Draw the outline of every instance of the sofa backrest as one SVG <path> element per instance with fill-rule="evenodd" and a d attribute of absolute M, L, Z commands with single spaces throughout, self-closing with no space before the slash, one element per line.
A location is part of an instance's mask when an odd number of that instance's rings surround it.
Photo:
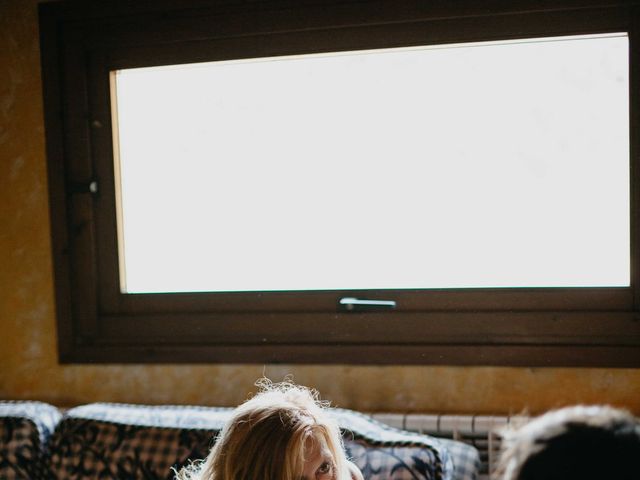
<path fill-rule="evenodd" d="M 10 480 L 26 478 L 35 479 L 41 478 L 65 480 L 106 479 L 132 480 L 143 479 L 174 480 L 174 471 L 191 462 L 205 458 L 209 450 L 233 409 L 229 408 L 171 406 L 151 406 L 96 403 L 73 408 L 57 419 L 55 431 L 49 430 L 47 435 L 37 434 L 43 439 L 33 443 L 36 453 L 17 460 L 20 468 L 31 470 L 26 476 L 6 476 L 3 469 L 2 440 L 0 438 L 0 478 Z M 366 480 L 474 480 L 479 462 L 477 451 L 471 447 L 389 427 L 363 414 L 349 410 L 333 409 L 332 413 L 336 418 L 342 430 L 347 453 L 361 469 Z M 5 455 L 8 465 L 19 457 Z M 0 424 L 4 424 L 2 405 L 0 401 Z M 30 459 L 37 460 L 37 466 L 31 464 Z"/>

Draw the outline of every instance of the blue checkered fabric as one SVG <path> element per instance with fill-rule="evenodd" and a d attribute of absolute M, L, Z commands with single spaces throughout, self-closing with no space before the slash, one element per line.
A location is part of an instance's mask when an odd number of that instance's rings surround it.
<path fill-rule="evenodd" d="M 453 480 L 453 463 L 448 451 L 440 443 L 438 439 L 429 436 L 394 428 L 358 412 L 342 409 L 332 409 L 332 414 L 342 429 L 347 453 L 362 472 L 365 479 L 381 480 L 386 479 L 400 480 L 431 479 Z"/>
<path fill-rule="evenodd" d="M 388 448 L 389 458 L 397 457 L 406 459 L 415 454 L 416 446 L 437 451 L 442 465 L 442 477 L 454 480 L 476 480 L 479 474 L 481 464 L 479 451 L 472 446 L 458 441 L 430 436 L 398 429 L 377 421 L 358 412 L 346 410 L 334 409 L 333 412 L 342 428 L 351 428 L 368 438 L 368 446 L 377 445 Z M 406 452 L 402 452 L 402 444 L 410 446 Z M 349 442 L 345 441 L 348 450 L 349 450 Z M 416 478 L 411 475 L 406 478 Z M 347 433 L 345 440 L 350 437 Z M 426 452 L 421 451 L 421 456 Z"/>
<path fill-rule="evenodd" d="M 439 438 L 440 443 L 446 448 L 452 460 L 453 466 L 453 479 L 458 480 L 477 480 L 481 467 L 481 462 L 480 455 L 477 449 L 470 445 L 462 442 L 449 439 Z"/>

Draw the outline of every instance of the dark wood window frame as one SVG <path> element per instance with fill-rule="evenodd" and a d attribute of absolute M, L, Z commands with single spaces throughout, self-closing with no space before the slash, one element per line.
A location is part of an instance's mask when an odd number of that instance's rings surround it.
<path fill-rule="evenodd" d="M 39 5 L 52 234 L 60 362 L 90 363 L 166 362 L 415 364 L 640 367 L 640 275 L 638 142 L 640 77 L 640 35 L 637 3 L 612 0 L 425 1 L 409 0 L 277 1 L 158 0 L 151 2 L 52 2 Z M 587 288 L 418 290 L 160 294 L 121 294 L 119 286 L 115 198 L 109 88 L 109 71 L 122 68 L 290 54 L 535 37 L 615 32 L 628 31 L 630 42 L 631 219 L 631 288 Z M 396 300 L 397 308 L 392 311 L 345 312 L 337 304 L 342 296 Z"/>

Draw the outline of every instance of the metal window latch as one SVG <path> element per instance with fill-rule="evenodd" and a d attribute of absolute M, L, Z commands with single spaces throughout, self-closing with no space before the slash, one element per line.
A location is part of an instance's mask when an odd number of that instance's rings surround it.
<path fill-rule="evenodd" d="M 360 299 L 352 297 L 342 297 L 339 302 L 340 309 L 350 312 L 380 310 L 392 310 L 396 308 L 396 302 L 392 300 L 382 300 Z"/>
<path fill-rule="evenodd" d="M 98 183 L 96 179 L 92 179 L 86 182 L 70 182 L 68 185 L 68 192 L 72 194 L 83 193 L 88 193 L 94 195 L 98 193 Z"/>

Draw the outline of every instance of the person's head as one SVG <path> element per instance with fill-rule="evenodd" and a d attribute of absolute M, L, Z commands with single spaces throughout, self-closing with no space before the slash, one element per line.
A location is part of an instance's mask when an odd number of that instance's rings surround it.
<path fill-rule="evenodd" d="M 238 407 L 219 435 L 208 457 L 202 465 L 182 470 L 177 478 L 187 480 L 346 480 L 351 479 L 338 425 L 326 414 L 326 407 L 318 399 L 317 393 L 303 387 L 286 382 L 275 384 L 265 381 L 259 384 L 261 392 Z"/>
<path fill-rule="evenodd" d="M 640 423 L 631 415 L 624 411 L 605 406 L 575 406 L 552 411 L 537 418 L 517 429 L 503 433 L 503 448 L 498 469 L 498 477 L 502 480 L 602 480 L 608 479 L 625 480 L 636 479 L 640 474 Z"/>

